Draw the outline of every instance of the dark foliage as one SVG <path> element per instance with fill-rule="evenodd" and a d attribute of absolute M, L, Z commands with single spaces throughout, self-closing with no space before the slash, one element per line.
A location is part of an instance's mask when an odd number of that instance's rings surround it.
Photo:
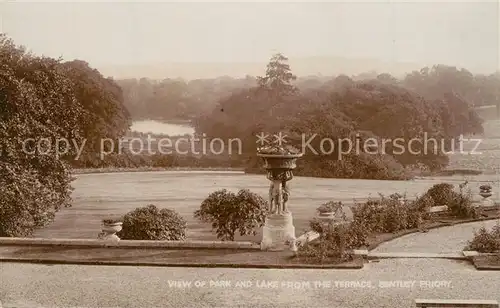
<path fill-rule="evenodd" d="M 70 206 L 71 183 L 72 179 L 68 163 L 79 157 L 78 148 L 83 146 L 87 137 L 92 142 L 99 143 L 98 138 L 112 136 L 117 137 L 128 128 L 127 116 L 122 107 L 119 87 L 111 81 L 103 79 L 96 71 L 92 71 L 86 64 L 81 62 L 63 63 L 59 60 L 32 55 L 23 48 L 15 45 L 13 41 L 0 33 L 0 236 L 30 236 L 38 228 L 44 227 L 53 220 L 57 211 L 66 206 Z M 96 147 L 83 147 L 88 155 L 97 155 Z"/>
<path fill-rule="evenodd" d="M 474 232 L 474 236 L 472 240 L 469 241 L 467 246 L 466 246 L 465 250 L 471 251 L 475 251 L 483 253 L 494 253 L 500 251 L 500 225 L 496 224 L 491 230 L 487 230 L 486 228 L 482 227 L 478 231 Z"/>
<path fill-rule="evenodd" d="M 245 154 L 242 160 L 248 161 L 247 172 L 261 172 L 260 163 L 254 156 L 256 147 L 255 136 L 261 132 L 267 133 L 282 132 L 287 136 L 286 142 L 302 150 L 305 154 L 296 171 L 297 175 L 328 177 L 381 179 L 408 179 L 411 175 L 408 170 L 416 168 L 434 171 L 441 169 L 448 164 L 447 152 L 454 149 L 453 139 L 462 134 L 482 132 L 482 125 L 480 120 L 464 99 L 447 92 L 441 94 L 440 99 L 421 96 L 414 92 L 410 81 L 402 82 L 381 74 L 374 80 L 355 81 L 345 76 L 341 76 L 317 89 L 310 89 L 302 91 L 284 91 L 284 85 L 292 86 L 285 71 L 291 74 L 285 60 L 281 58 L 281 65 L 273 58 L 270 63 L 265 80 L 284 78 L 274 85 L 283 89 L 273 89 L 273 83 L 267 83 L 235 93 L 219 101 L 217 107 L 195 120 L 196 130 L 212 138 L 238 138 L 242 140 Z M 288 93 L 283 96 L 275 93 Z M 409 142 L 416 139 L 420 142 Z"/>
<path fill-rule="evenodd" d="M 123 229 L 117 234 L 121 239 L 130 240 L 185 240 L 186 234 L 187 223 L 179 214 L 172 210 L 168 209 L 159 209 L 153 204 L 136 209 L 126 214 L 123 218 Z"/>
<path fill-rule="evenodd" d="M 265 215 L 268 203 L 262 197 L 245 189 L 241 190 L 235 194 L 224 189 L 211 193 L 202 203 L 199 210 L 195 211 L 194 217 L 204 222 L 211 224 L 213 230 L 215 230 L 219 239 L 224 241 L 227 240 L 233 241 L 237 231 L 242 235 L 256 234 L 257 229 L 264 225 Z"/>

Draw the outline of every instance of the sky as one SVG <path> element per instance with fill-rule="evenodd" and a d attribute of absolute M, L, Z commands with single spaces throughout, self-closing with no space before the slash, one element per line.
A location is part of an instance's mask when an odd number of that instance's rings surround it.
<path fill-rule="evenodd" d="M 221 2 L 109 2 L 105 3 L 87 2 L 36 2 L 0 1 L 0 31 L 6 33 L 18 44 L 25 45 L 35 53 L 53 57 L 62 56 L 65 60 L 83 59 L 95 66 L 152 64 L 170 62 L 265 62 L 274 52 L 282 52 L 290 58 L 324 56 L 376 59 L 391 62 L 407 62 L 432 65 L 438 63 L 460 66 L 479 72 L 493 72 L 499 68 L 499 10 L 497 2 L 435 2 L 367 1 L 362 3 L 348 2 Z"/>

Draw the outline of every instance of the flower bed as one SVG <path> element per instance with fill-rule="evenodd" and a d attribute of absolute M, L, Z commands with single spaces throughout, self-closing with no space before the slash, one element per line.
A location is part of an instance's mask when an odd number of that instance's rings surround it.
<path fill-rule="evenodd" d="M 500 270 L 500 221 L 491 230 L 487 230 L 484 226 L 475 232 L 473 237 L 463 251 L 474 252 L 478 254 L 472 257 L 472 261 L 477 269 L 484 270 Z"/>
<path fill-rule="evenodd" d="M 117 247 L 98 248 L 80 247 L 73 248 L 48 246 L 43 247 L 23 246 L 0 246 L 0 262 L 13 262 L 55 264 L 119 265 L 138 266 L 204 267 L 260 268 L 320 268 L 343 269 L 359 269 L 363 267 L 363 259 L 355 258 L 341 264 L 331 264 L 305 263 L 300 259 L 291 257 L 289 251 L 279 252 L 272 252 L 256 250 L 224 249 L 159 249 L 140 248 L 130 249 L 125 249 Z"/>
<path fill-rule="evenodd" d="M 478 209 L 473 206 L 471 196 L 464 191 L 465 183 L 460 186 L 460 192 L 451 191 L 449 185 L 438 184 L 431 188 L 426 194 L 412 201 L 406 199 L 404 195 L 396 194 L 387 197 L 380 195 L 379 199 L 371 199 L 366 202 L 357 204 L 353 207 L 354 217 L 353 221 L 341 229 L 337 226 L 324 227 L 324 224 L 318 224 L 315 220 L 311 221 L 311 229 L 320 234 L 319 238 L 315 241 L 302 245 L 299 250 L 299 256 L 324 262 L 342 262 L 352 257 L 351 251 L 355 249 L 373 249 L 382 243 L 404 235 L 416 232 L 425 232 L 430 229 L 457 224 L 499 218 L 499 207 L 497 206 L 486 209 Z M 448 204 L 447 210 L 440 213 L 431 213 L 430 208 L 439 202 Z"/>

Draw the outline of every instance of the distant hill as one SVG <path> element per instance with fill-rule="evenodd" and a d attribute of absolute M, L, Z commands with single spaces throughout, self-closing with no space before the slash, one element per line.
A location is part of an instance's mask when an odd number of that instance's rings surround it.
<path fill-rule="evenodd" d="M 241 77 L 248 75 L 254 76 L 263 75 L 265 72 L 266 63 L 195 63 L 187 62 L 185 63 L 159 63 L 148 65 L 122 65 L 106 66 L 96 67 L 106 76 L 112 76 L 118 79 L 147 77 L 153 79 L 174 78 L 194 79 L 207 78 L 214 78 L 222 76 Z M 419 69 L 425 65 L 410 63 L 390 63 L 372 59 L 354 59 L 339 57 L 310 57 L 306 58 L 290 58 L 289 62 L 294 73 L 299 76 L 321 75 L 326 76 L 333 76 L 341 74 L 354 75 L 369 71 L 386 72 L 391 74 L 397 77 L 416 69 Z"/>

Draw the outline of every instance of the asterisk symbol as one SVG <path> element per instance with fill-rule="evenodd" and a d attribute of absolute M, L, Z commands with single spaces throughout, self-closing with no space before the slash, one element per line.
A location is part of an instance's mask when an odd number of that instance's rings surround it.
<path fill-rule="evenodd" d="M 256 135 L 257 139 L 256 143 L 258 143 L 262 146 L 267 143 L 268 143 L 268 142 L 267 138 L 268 140 L 269 135 L 262 132 L 260 134 Z"/>
<path fill-rule="evenodd" d="M 283 143 L 286 143 L 285 137 L 286 139 L 287 135 L 283 135 L 280 131 L 278 134 L 273 135 L 276 139 L 276 141 L 280 147 Z"/>

